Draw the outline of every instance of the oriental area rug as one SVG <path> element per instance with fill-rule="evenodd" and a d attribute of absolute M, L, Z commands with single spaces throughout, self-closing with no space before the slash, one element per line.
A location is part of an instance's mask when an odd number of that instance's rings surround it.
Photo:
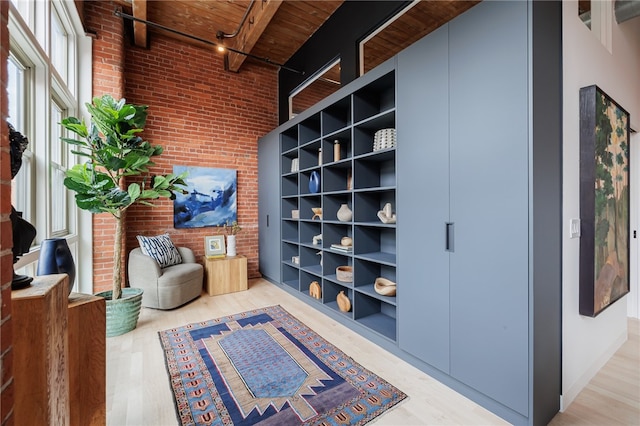
<path fill-rule="evenodd" d="M 363 425 L 407 397 L 404 393 L 361 366 L 279 306 L 273 306 L 202 322 L 159 332 L 176 404 L 177 415 L 182 425 Z"/>

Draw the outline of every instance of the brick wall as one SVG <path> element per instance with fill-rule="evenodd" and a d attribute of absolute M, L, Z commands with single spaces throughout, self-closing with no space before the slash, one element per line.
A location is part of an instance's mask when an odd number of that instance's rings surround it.
<path fill-rule="evenodd" d="M 239 73 L 224 72 L 222 56 L 211 48 L 196 47 L 152 31 L 148 49 L 133 47 L 125 36 L 125 55 L 123 65 L 124 95 L 129 103 L 149 105 L 147 125 L 143 135 L 151 144 L 164 146 L 164 153 L 155 159 L 156 166 L 150 171 L 160 174 L 172 173 L 174 165 L 237 169 L 238 182 L 238 219 L 244 230 L 237 237 L 237 252 L 248 257 L 248 277 L 258 277 L 258 210 L 257 139 L 277 126 L 277 68 L 246 61 Z M 156 207 L 138 205 L 128 208 L 126 222 L 126 253 L 138 246 L 136 235 L 155 235 L 168 232 L 176 244 L 192 248 L 200 262 L 204 252 L 204 237 L 221 233 L 218 228 L 173 229 L 173 203 L 166 199 L 158 202 Z M 100 84 L 94 81 L 94 90 L 98 90 L 97 95 L 104 93 L 111 81 L 110 73 L 120 66 L 113 61 L 113 49 L 105 45 L 112 27 L 106 23 L 114 20 L 112 7 L 99 3 L 85 6 L 89 28 L 97 32 L 97 42 L 106 42 L 99 48 L 94 48 L 94 75 L 104 76 Z M 110 281 L 103 280 L 103 274 L 110 276 L 111 260 L 94 258 L 94 291 L 110 288 Z M 106 242 L 113 227 L 97 225 L 94 219 L 94 242 L 101 245 L 103 237 Z M 121 43 L 113 37 L 113 44 Z"/>
<path fill-rule="evenodd" d="M 113 1 L 86 1 L 84 8 L 84 21 L 87 29 L 95 34 L 92 51 L 93 57 L 93 65 L 92 76 L 93 80 L 92 91 L 95 97 L 107 93 L 111 94 L 116 98 L 124 97 L 124 77 L 123 73 L 124 53 L 124 28 L 123 19 L 115 17 L 113 12 L 117 6 Z M 113 265 L 113 253 L 115 226 L 115 220 L 111 215 L 106 214 L 93 215 L 93 269 L 94 292 L 112 289 Z"/>
<path fill-rule="evenodd" d="M 14 394 L 13 381 L 13 367 L 11 305 L 11 284 L 13 273 L 13 257 L 11 249 L 13 245 L 11 223 L 9 217 L 11 210 L 11 179 L 10 152 L 7 126 L 4 124 L 8 113 L 8 101 L 6 92 L 7 78 L 7 62 L 9 50 L 9 37 L 7 23 L 8 17 L 9 1 L 1 1 L 0 6 L 0 113 L 2 117 L 2 126 L 0 126 L 0 425 L 6 426 L 14 424 L 13 417 Z"/>

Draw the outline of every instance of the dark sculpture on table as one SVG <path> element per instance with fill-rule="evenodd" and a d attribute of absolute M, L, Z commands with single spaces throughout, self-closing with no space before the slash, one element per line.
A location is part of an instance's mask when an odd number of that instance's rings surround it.
<path fill-rule="evenodd" d="M 10 217 L 13 234 L 13 263 L 15 264 L 19 257 L 28 252 L 36 235 L 36 231 L 35 227 L 23 218 L 21 214 L 12 205 Z M 28 139 L 19 132 L 15 130 L 11 124 L 7 122 L 9 131 L 9 138 L 11 154 L 11 173 L 12 179 L 16 176 L 22 165 L 22 155 L 28 144 Z M 34 278 L 23 275 L 17 275 L 14 270 L 12 282 L 12 290 L 20 289 L 28 286 Z"/>

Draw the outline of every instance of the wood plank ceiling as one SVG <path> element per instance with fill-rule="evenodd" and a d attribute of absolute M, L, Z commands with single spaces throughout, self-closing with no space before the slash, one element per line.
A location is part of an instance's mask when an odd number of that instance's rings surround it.
<path fill-rule="evenodd" d="M 304 43 L 336 10 L 345 0 L 136 0 L 116 0 L 126 14 L 130 14 L 140 20 L 147 21 L 186 34 L 262 58 L 266 58 L 275 63 L 284 64 Z M 430 1 L 424 0 L 419 2 L 406 13 L 395 21 L 384 31 L 384 35 L 368 42 L 366 62 L 376 65 L 472 6 L 479 1 L 443 0 Z M 161 32 L 188 43 L 214 48 L 211 44 L 202 42 L 134 20 L 134 42 L 145 48 L 155 33 Z M 247 56 L 229 52 L 228 70 L 239 71 Z"/>

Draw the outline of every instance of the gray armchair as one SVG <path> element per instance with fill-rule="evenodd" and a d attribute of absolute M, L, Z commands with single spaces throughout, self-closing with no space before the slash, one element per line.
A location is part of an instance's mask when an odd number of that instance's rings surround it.
<path fill-rule="evenodd" d="M 128 267 L 129 280 L 131 287 L 143 288 L 144 292 L 142 300 L 142 306 L 158 309 L 172 309 L 182 305 L 200 296 L 203 288 L 203 266 L 197 262 L 191 249 L 184 247 L 177 247 L 183 260 L 181 264 L 174 265 L 161 269 L 156 260 L 142 252 L 140 248 L 136 248 L 131 251 L 129 256 Z"/>

